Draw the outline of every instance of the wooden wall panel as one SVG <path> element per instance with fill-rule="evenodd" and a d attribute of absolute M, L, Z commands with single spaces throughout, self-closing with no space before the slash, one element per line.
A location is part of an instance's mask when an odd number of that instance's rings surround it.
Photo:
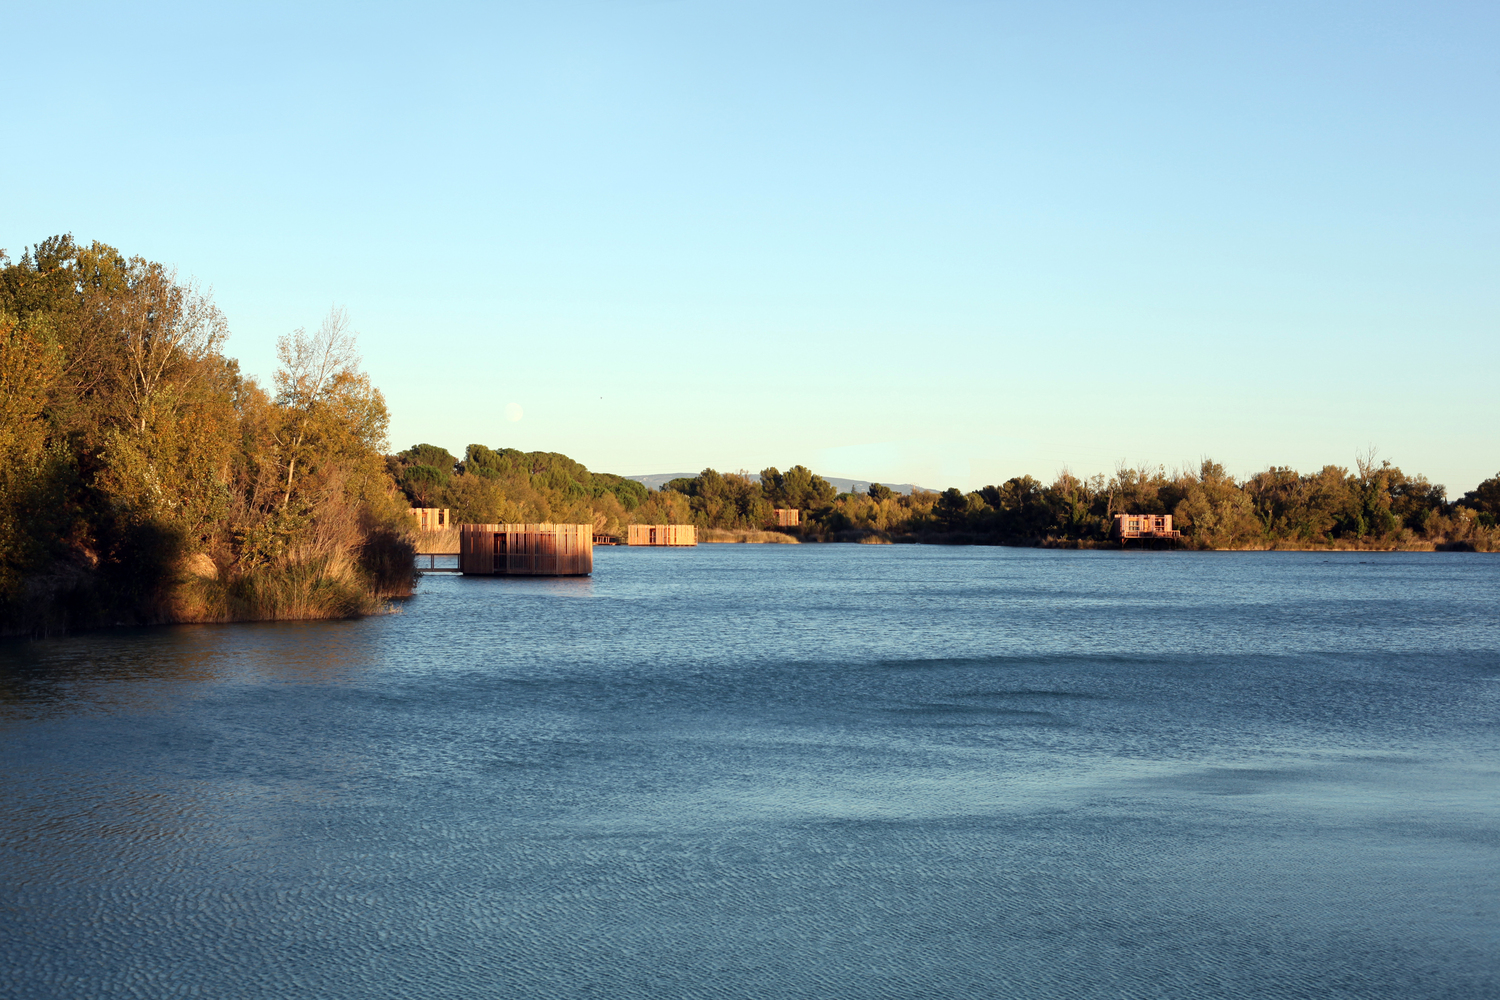
<path fill-rule="evenodd" d="M 633 525 L 627 525 L 627 544 L 633 546 L 697 546 L 696 527 L 692 525 Z"/>
<path fill-rule="evenodd" d="M 508 575 L 549 576 L 590 575 L 592 571 L 593 525 L 542 524 L 500 524 L 464 525 L 461 533 L 460 568 L 463 573 L 473 575 Z"/>
<path fill-rule="evenodd" d="M 446 508 L 410 508 L 409 513 L 415 519 L 418 529 L 428 531 L 446 529 L 453 527 L 450 510 Z"/>

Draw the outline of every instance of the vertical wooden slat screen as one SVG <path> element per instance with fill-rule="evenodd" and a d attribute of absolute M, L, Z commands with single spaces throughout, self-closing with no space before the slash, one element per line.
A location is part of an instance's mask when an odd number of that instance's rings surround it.
<path fill-rule="evenodd" d="M 440 530 L 452 527 L 450 510 L 446 508 L 410 508 L 409 512 L 415 519 L 420 530 Z"/>
<path fill-rule="evenodd" d="M 539 523 L 535 524 L 464 524 L 461 529 L 460 571 L 470 575 L 534 575 L 551 576 L 590 575 L 592 571 L 593 525 Z"/>
<path fill-rule="evenodd" d="M 697 546 L 696 525 L 639 525 L 633 524 L 627 526 L 627 546 Z"/>

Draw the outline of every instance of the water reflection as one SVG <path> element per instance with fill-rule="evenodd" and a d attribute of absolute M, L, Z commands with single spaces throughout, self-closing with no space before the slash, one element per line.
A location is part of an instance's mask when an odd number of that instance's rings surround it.
<path fill-rule="evenodd" d="M 0 717 L 15 713 L 90 710 L 140 710 L 155 702 L 191 696 L 195 688 L 218 683 L 327 683 L 351 678 L 381 662 L 380 632 L 362 621 L 305 623 L 256 623 L 233 625 L 187 625 L 157 628 L 105 630 L 60 638 L 0 641 Z"/>
<path fill-rule="evenodd" d="M 553 577 L 487 576 L 456 577 L 450 574 L 434 575 L 424 577 L 417 594 L 431 593 L 434 585 L 442 585 L 450 582 L 464 589 L 469 600 L 492 601 L 536 596 L 547 597 L 577 597 L 584 598 L 594 596 L 594 577 Z"/>

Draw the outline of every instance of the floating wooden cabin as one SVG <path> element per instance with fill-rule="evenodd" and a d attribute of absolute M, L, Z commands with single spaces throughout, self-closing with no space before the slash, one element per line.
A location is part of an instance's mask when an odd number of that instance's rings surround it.
<path fill-rule="evenodd" d="M 1113 536 L 1123 542 L 1128 539 L 1178 539 L 1181 532 L 1172 528 L 1173 515 L 1152 515 L 1118 514 L 1114 516 Z"/>
<path fill-rule="evenodd" d="M 633 525 L 627 525 L 627 544 L 631 546 L 697 546 L 696 527 L 692 525 Z"/>
<path fill-rule="evenodd" d="M 776 525 L 779 527 L 798 526 L 800 523 L 800 509 L 785 509 L 777 508 L 772 511 L 776 518 Z"/>
<path fill-rule="evenodd" d="M 465 524 L 460 526 L 459 571 L 465 575 L 586 576 L 592 573 L 593 526 L 585 524 Z"/>
<path fill-rule="evenodd" d="M 422 530 L 435 530 L 448 529 L 453 527 L 450 508 L 410 508 L 410 514 L 416 519 L 418 528 Z"/>

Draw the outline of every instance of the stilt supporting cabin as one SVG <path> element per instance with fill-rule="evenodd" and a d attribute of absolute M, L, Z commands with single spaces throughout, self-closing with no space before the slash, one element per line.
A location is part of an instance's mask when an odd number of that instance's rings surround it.
<path fill-rule="evenodd" d="M 777 508 L 772 511 L 776 518 L 776 525 L 780 527 L 800 526 L 800 509 L 785 509 Z"/>
<path fill-rule="evenodd" d="M 583 524 L 544 524 L 465 524 L 460 526 L 459 571 L 467 575 L 557 576 L 588 576 L 592 571 L 593 525 Z"/>
<path fill-rule="evenodd" d="M 692 525 L 627 525 L 627 544 L 631 546 L 697 546 L 696 527 Z"/>

